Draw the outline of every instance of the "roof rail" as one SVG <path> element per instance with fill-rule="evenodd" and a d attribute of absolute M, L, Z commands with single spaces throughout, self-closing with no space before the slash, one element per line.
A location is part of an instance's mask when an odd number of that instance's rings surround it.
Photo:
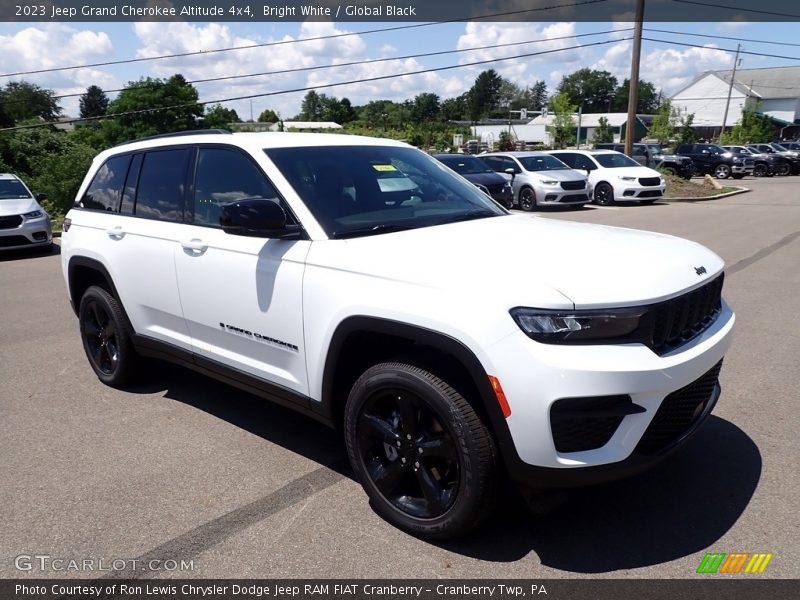
<path fill-rule="evenodd" d="M 131 143 L 164 138 L 179 137 L 212 134 L 232 135 L 232 132 L 224 129 L 198 129 L 196 130 L 188 130 L 170 133 L 164 133 L 126 141 L 116 145 L 115 147 Z"/>

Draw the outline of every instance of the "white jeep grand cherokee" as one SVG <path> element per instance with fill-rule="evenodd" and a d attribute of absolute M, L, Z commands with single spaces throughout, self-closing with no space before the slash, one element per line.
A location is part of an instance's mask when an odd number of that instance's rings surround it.
<path fill-rule="evenodd" d="M 721 297 L 723 261 L 696 243 L 664 235 L 511 214 L 433 158 L 401 142 L 340 135 L 276 133 L 227 135 L 220 132 L 152 138 L 106 150 L 96 158 L 66 219 L 62 241 L 63 271 L 89 363 L 103 383 L 120 387 L 134 380 L 140 355 L 163 358 L 207 374 L 343 429 L 352 469 L 382 516 L 416 535 L 442 538 L 469 531 L 486 512 L 501 474 L 530 489 L 561 488 L 627 476 L 650 466 L 683 442 L 707 418 L 719 396 L 718 374 L 731 337 L 735 317 Z M 616 257 L 614 261 L 592 261 L 591 255 Z"/>

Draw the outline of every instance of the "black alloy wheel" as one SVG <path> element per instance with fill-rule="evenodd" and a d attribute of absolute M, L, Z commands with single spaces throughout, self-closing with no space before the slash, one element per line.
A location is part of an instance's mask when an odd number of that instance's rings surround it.
<path fill-rule="evenodd" d="M 596 204 L 603 205 L 610 205 L 614 203 L 614 191 L 611 185 L 605 182 L 601 182 L 596 185 L 594 191 L 593 200 Z"/>
<path fill-rule="evenodd" d="M 100 380 L 113 387 L 120 387 L 129 383 L 134 376 L 138 366 L 138 357 L 131 341 L 128 322 L 121 307 L 115 298 L 104 289 L 97 286 L 90 286 L 84 294 L 79 305 L 79 324 L 84 350 L 91 366 Z"/>
<path fill-rule="evenodd" d="M 351 466 L 378 513 L 391 523 L 413 534 L 434 539 L 444 539 L 467 533 L 488 513 L 495 493 L 494 476 L 495 452 L 491 435 L 466 399 L 440 378 L 428 371 L 407 363 L 382 363 L 369 368 L 354 384 L 345 406 L 344 425 L 345 439 Z"/>
<path fill-rule="evenodd" d="M 525 187 L 520 190 L 519 195 L 519 205 L 521 209 L 527 212 L 533 211 L 537 207 L 537 203 L 536 199 L 535 194 L 532 188 L 528 187 Z"/>

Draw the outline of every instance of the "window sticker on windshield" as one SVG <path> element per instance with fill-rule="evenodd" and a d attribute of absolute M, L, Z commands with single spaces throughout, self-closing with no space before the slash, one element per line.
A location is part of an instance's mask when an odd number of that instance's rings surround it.
<path fill-rule="evenodd" d="M 373 164 L 372 166 L 374 170 L 381 172 L 390 172 L 397 171 L 396 167 L 391 164 Z"/>

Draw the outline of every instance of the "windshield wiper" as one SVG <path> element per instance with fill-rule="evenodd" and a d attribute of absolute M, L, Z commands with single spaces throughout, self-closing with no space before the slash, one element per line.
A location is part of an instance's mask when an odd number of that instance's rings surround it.
<path fill-rule="evenodd" d="M 393 224 L 380 224 L 361 228 L 331 232 L 330 238 L 341 239 L 366 236 L 377 234 L 401 231 L 412 229 L 415 228 L 409 225 Z"/>
<path fill-rule="evenodd" d="M 437 225 L 459 222 L 483 218 L 498 216 L 498 213 L 489 210 L 481 209 L 479 210 L 474 210 L 459 214 L 442 220 L 437 223 Z"/>

